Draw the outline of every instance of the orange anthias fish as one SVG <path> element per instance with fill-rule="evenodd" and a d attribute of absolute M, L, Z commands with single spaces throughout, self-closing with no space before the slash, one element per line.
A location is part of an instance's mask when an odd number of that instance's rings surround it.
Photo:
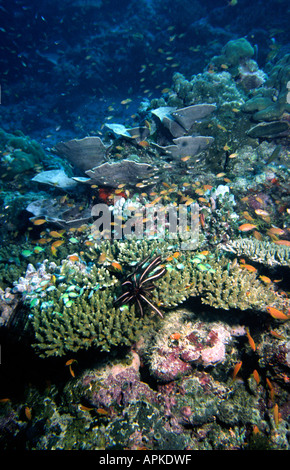
<path fill-rule="evenodd" d="M 233 373 L 233 380 L 235 379 L 242 365 L 242 361 L 240 361 L 235 365 Z"/>
<path fill-rule="evenodd" d="M 273 408 L 274 421 L 275 421 L 276 428 L 278 428 L 280 419 L 280 415 L 279 411 L 278 404 L 276 403 Z"/>
<path fill-rule="evenodd" d="M 260 382 L 260 378 L 259 374 L 256 369 L 253 371 L 253 376 L 257 384 L 258 386 Z"/>
<path fill-rule="evenodd" d="M 111 265 L 113 268 L 119 271 L 122 271 L 122 266 L 117 262 L 113 262 Z"/>
<path fill-rule="evenodd" d="M 256 351 L 256 345 L 253 339 L 250 334 L 249 329 L 250 328 L 246 328 L 246 332 L 247 336 L 250 346 L 253 351 Z"/>
<path fill-rule="evenodd" d="M 289 316 L 285 314 L 281 311 L 273 307 L 267 306 L 269 307 L 266 307 L 267 312 L 274 318 L 280 320 L 290 320 L 290 316 Z"/>
<path fill-rule="evenodd" d="M 37 226 L 41 225 L 45 223 L 46 223 L 46 219 L 37 219 L 33 221 L 33 224 Z"/>
<path fill-rule="evenodd" d="M 246 269 L 250 272 L 256 272 L 257 270 L 254 266 L 247 264 L 242 264 L 239 266 Z"/>
<path fill-rule="evenodd" d="M 268 231 L 267 229 L 267 234 L 272 235 L 270 234 L 275 235 L 282 235 L 286 232 L 282 229 L 277 227 L 271 227 Z"/>
<path fill-rule="evenodd" d="M 272 282 L 270 278 L 266 276 L 262 275 L 258 277 L 266 284 L 270 284 Z"/>
<path fill-rule="evenodd" d="M 290 241 L 288 240 L 278 240 L 273 242 L 276 244 L 286 246 L 290 246 Z"/>
<path fill-rule="evenodd" d="M 275 395 L 275 393 L 274 388 L 270 380 L 266 377 L 266 382 L 270 390 L 270 397 L 273 402 Z"/>
<path fill-rule="evenodd" d="M 243 224 L 238 227 L 240 231 L 246 232 L 251 230 L 257 227 L 257 226 L 253 224 L 246 223 L 244 224 Z"/>
<path fill-rule="evenodd" d="M 32 418 L 31 409 L 27 406 L 26 405 L 24 412 L 25 410 L 25 415 L 28 420 L 30 421 Z"/>

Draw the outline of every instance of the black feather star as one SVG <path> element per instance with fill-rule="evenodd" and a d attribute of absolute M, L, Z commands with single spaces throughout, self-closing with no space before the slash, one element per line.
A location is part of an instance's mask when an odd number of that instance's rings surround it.
<path fill-rule="evenodd" d="M 151 291 L 155 289 L 154 281 L 162 277 L 166 273 L 166 268 L 161 265 L 161 256 L 159 256 L 149 259 L 149 256 L 137 265 L 135 271 L 122 283 L 122 287 L 126 288 L 126 291 L 119 297 L 115 301 L 115 303 L 126 304 L 124 303 L 130 302 L 137 303 L 140 310 L 141 316 L 143 316 L 143 308 L 142 303 L 149 305 L 154 310 L 162 317 L 164 317 L 160 311 L 147 297 L 151 298 Z"/>

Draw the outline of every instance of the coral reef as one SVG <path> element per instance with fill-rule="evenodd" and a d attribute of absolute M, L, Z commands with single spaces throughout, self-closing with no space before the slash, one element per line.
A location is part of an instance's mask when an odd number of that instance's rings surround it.
<path fill-rule="evenodd" d="M 251 238 L 241 238 L 229 241 L 226 245 L 222 247 L 226 250 L 233 252 L 239 256 L 247 256 L 250 260 L 254 261 L 271 266 L 286 266 L 290 267 L 290 247 L 273 243 L 266 241 L 262 241 Z"/>
<path fill-rule="evenodd" d="M 7 133 L 2 129 L 0 129 L 0 142 L 2 155 L 0 165 L 1 177 L 5 179 L 11 179 L 18 175 L 33 169 L 43 159 L 45 154 L 40 144 L 34 140 L 27 137 L 20 131 L 18 131 L 13 134 Z"/>
<path fill-rule="evenodd" d="M 290 105 L 287 99 L 288 88 L 287 88 L 290 78 L 290 56 L 288 53 L 278 61 L 272 69 L 263 87 L 258 89 L 242 106 L 242 110 L 247 113 L 251 113 L 253 120 L 260 123 L 253 127 L 249 131 L 249 135 L 254 138 L 261 138 L 266 137 L 270 138 L 285 137 L 289 137 L 289 119 Z"/>
<path fill-rule="evenodd" d="M 215 366 L 219 363 L 225 361 L 226 355 L 226 348 L 232 346 L 233 338 L 233 332 L 240 329 L 231 327 L 218 322 L 210 322 L 206 323 L 198 320 L 194 320 L 193 316 L 188 310 L 178 309 L 167 315 L 158 332 L 150 349 L 148 357 L 150 372 L 159 382 L 169 382 L 189 373 L 196 363 L 205 368 L 211 366 Z M 244 328 L 240 328 L 242 335 Z"/>

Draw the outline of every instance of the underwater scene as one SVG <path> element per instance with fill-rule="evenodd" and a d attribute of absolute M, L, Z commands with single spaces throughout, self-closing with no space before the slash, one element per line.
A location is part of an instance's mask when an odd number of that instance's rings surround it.
<path fill-rule="evenodd" d="M 144 451 L 132 454 L 139 462 L 164 464 L 162 453 L 189 457 L 193 451 L 236 450 L 290 450 L 290 117 L 290 6 L 287 0 L 32 0 L 2 1 L 0 5 L 1 96 L 0 121 L 0 449 L 18 451 L 95 450 L 107 460 L 98 463 L 131 465 L 132 460 L 118 460 L 114 452 Z M 153 452 L 162 460 L 149 461 Z"/>

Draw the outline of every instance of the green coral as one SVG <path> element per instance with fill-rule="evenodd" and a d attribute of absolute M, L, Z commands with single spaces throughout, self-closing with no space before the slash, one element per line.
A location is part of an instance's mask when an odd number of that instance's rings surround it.
<path fill-rule="evenodd" d="M 71 352 L 76 352 L 81 349 L 87 349 L 91 347 L 95 347 L 102 351 L 109 351 L 112 347 L 124 345 L 129 346 L 138 339 L 142 331 L 146 330 L 148 326 L 149 320 L 144 320 L 138 317 L 135 313 L 134 308 L 128 308 L 116 309 L 113 305 L 113 298 L 109 289 L 94 292 L 91 297 L 88 290 L 82 296 L 77 298 L 70 307 L 67 307 L 55 298 L 54 292 L 49 295 L 52 305 L 45 309 L 37 308 L 33 309 L 33 317 L 32 322 L 35 332 L 36 343 L 33 345 L 41 357 L 54 356 L 61 356 Z"/>
<path fill-rule="evenodd" d="M 158 308 L 165 309 L 176 307 L 191 297 L 200 297 L 203 303 L 215 308 L 265 311 L 267 305 L 276 304 L 279 300 L 273 289 L 259 280 L 256 273 L 250 272 L 238 265 L 236 260 L 232 261 L 226 256 L 217 253 L 190 251 L 176 251 L 178 244 L 174 245 L 165 240 L 159 243 L 155 240 L 127 240 L 114 242 L 104 241 L 90 251 L 93 262 L 87 263 L 83 261 L 72 262 L 65 259 L 59 267 L 54 263 L 44 262 L 40 270 L 33 273 L 33 284 L 25 293 L 26 302 L 32 309 L 30 319 L 35 332 L 36 342 L 34 346 L 42 356 L 61 355 L 92 347 L 107 351 L 118 345 L 130 345 L 160 320 L 146 313 L 146 305 L 144 317 L 140 317 L 139 311 L 135 311 L 134 306 L 123 306 L 115 308 L 114 301 L 121 291 L 122 278 L 133 272 L 135 264 L 149 255 L 161 254 L 166 268 L 166 274 L 154 283 L 156 288 L 152 292 L 152 301 Z M 122 267 L 122 273 L 112 271 L 112 260 L 116 260 Z M 107 254 L 107 261 L 102 266 L 98 261 L 99 253 Z"/>
<path fill-rule="evenodd" d="M 203 256 L 197 253 L 186 252 L 178 261 L 173 269 L 169 269 L 164 277 L 156 283 L 157 288 L 154 292 L 156 299 L 157 305 L 168 307 L 176 306 L 186 299 L 190 297 L 200 296 L 203 303 L 216 308 L 221 308 L 227 310 L 231 308 L 237 308 L 243 310 L 249 309 L 264 310 L 266 306 L 272 303 L 276 300 L 276 296 L 272 290 L 257 279 L 256 274 L 240 268 L 236 263 L 232 262 L 226 257 L 212 257 L 204 261 Z"/>
<path fill-rule="evenodd" d="M 7 133 L 2 129 L 0 129 L 0 145 L 4 154 L 1 159 L 1 166 L 0 166 L 2 177 L 13 177 L 20 173 L 22 173 L 33 168 L 37 164 L 44 158 L 45 154 L 41 146 L 35 141 L 25 136 L 21 131 L 17 131 L 13 134 Z"/>

